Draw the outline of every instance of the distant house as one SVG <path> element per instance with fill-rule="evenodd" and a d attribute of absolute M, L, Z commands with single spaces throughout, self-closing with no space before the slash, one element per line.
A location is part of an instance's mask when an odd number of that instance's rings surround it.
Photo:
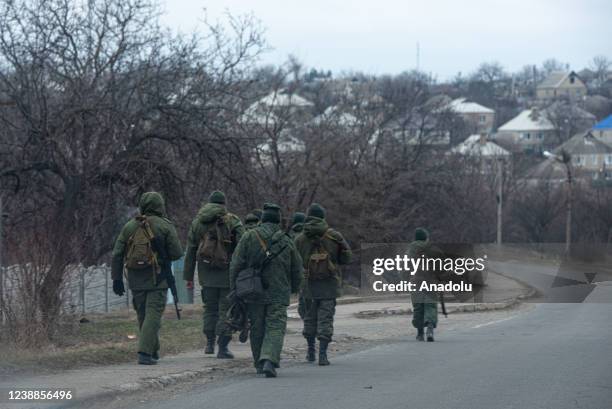
<path fill-rule="evenodd" d="M 454 147 L 449 153 L 468 156 L 480 161 L 481 171 L 484 173 L 495 173 L 497 170 L 496 162 L 499 160 L 509 159 L 512 153 L 488 139 L 487 134 L 483 133 L 469 136 L 466 140 Z"/>
<path fill-rule="evenodd" d="M 470 136 L 464 141 L 453 148 L 450 152 L 452 153 L 470 156 L 474 156 L 494 159 L 497 158 L 509 157 L 512 153 L 488 139 L 486 134 L 475 134 Z"/>
<path fill-rule="evenodd" d="M 550 140 L 554 133 L 555 127 L 540 110 L 534 108 L 522 111 L 521 113 L 506 123 L 499 127 L 497 132 L 494 137 L 494 141 L 498 141 L 505 146 L 511 146 L 513 151 L 518 152 L 541 152 L 544 148 L 546 140 Z"/>
<path fill-rule="evenodd" d="M 495 123 L 495 110 L 486 107 L 475 102 L 468 101 L 464 98 L 459 98 L 454 100 L 449 104 L 449 108 L 463 119 L 467 124 L 471 126 L 471 131 L 478 133 L 486 132 L 487 133 L 492 131 Z"/>
<path fill-rule="evenodd" d="M 313 124 L 318 125 L 322 125 L 324 124 L 336 126 L 343 128 L 350 128 L 358 126 L 360 122 L 356 116 L 347 110 L 342 109 L 338 106 L 329 106 L 324 112 L 313 119 Z"/>
<path fill-rule="evenodd" d="M 246 109 L 240 119 L 241 124 L 257 128 L 257 134 L 262 137 L 271 132 L 276 135 L 276 149 L 282 152 L 302 151 L 305 147 L 303 141 L 297 137 L 295 130 L 312 119 L 313 103 L 295 93 L 290 92 L 284 89 L 274 91 L 253 103 Z M 262 142 L 257 146 L 263 153 L 271 150 L 268 142 Z"/>
<path fill-rule="evenodd" d="M 402 144 L 446 148 L 451 144 L 450 131 L 443 126 L 437 115 L 433 115 L 423 116 L 417 113 L 411 113 L 391 121 L 382 128 L 376 132 L 376 139 L 380 136 L 388 136 L 392 137 Z"/>
<path fill-rule="evenodd" d="M 301 96 L 283 89 L 274 91 L 250 105 L 243 114 L 241 119 L 241 123 L 256 124 L 263 126 L 276 126 L 282 123 L 295 121 L 299 122 L 303 122 L 312 118 L 312 111 L 314 104 Z"/>
<path fill-rule="evenodd" d="M 572 176 L 578 179 L 588 179 L 595 180 L 612 178 L 612 147 L 606 144 L 601 142 L 594 136 L 592 131 L 586 131 L 575 135 L 552 152 L 559 157 L 564 151 L 570 155 Z M 567 169 L 565 165 L 557 160 L 553 158 L 543 162 L 536 166 L 530 174 L 532 179 L 548 179 L 552 181 L 560 182 L 567 179 Z"/>
<path fill-rule="evenodd" d="M 536 97 L 540 100 L 551 100 L 563 97 L 571 99 L 582 99 L 587 93 L 587 88 L 585 84 L 578 75 L 573 71 L 569 72 L 553 72 L 546 77 L 536 88 Z"/>
<path fill-rule="evenodd" d="M 571 163 L 574 168 L 586 173 L 593 174 L 604 172 L 608 168 L 612 174 L 612 147 L 600 141 L 593 135 L 592 131 L 587 131 L 574 136 L 553 151 L 557 154 L 564 150 L 571 155 Z"/>
<path fill-rule="evenodd" d="M 583 109 L 576 104 L 570 101 L 556 100 L 546 108 L 543 112 L 546 117 L 555 127 L 559 138 L 563 141 L 568 139 L 577 133 L 591 129 L 596 122 L 596 117 L 591 113 Z M 556 144 L 560 143 L 558 139 L 552 143 Z"/>
<path fill-rule="evenodd" d="M 600 122 L 594 125 L 592 129 L 592 132 L 596 139 L 611 146 L 612 146 L 612 114 Z"/>

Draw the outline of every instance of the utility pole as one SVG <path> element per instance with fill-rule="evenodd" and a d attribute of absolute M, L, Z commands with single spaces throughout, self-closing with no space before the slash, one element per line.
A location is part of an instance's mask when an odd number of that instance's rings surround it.
<path fill-rule="evenodd" d="M 567 182 L 566 217 L 566 234 L 565 253 L 568 258 L 570 256 L 571 246 L 571 234 L 572 212 L 573 190 L 573 182 L 570 164 L 569 162 L 565 162 L 567 174 Z"/>
<path fill-rule="evenodd" d="M 571 249 L 571 237 L 572 215 L 573 189 L 573 180 L 571 162 L 571 155 L 563 149 L 558 156 L 547 151 L 543 152 L 544 156 L 552 158 L 565 166 L 567 175 L 566 178 L 566 211 L 565 252 L 565 256 L 569 258 Z"/>
<path fill-rule="evenodd" d="M 497 238 L 496 242 L 499 247 L 501 247 L 502 241 L 502 225 L 503 203 L 503 159 L 499 158 L 497 160 L 497 171 L 498 175 L 497 180 L 498 184 L 497 199 Z"/>
<path fill-rule="evenodd" d="M 3 254 L 3 228 L 4 218 L 3 199 L 1 194 L 0 197 L 0 321 L 3 325 L 5 322 L 4 299 L 4 277 Z"/>

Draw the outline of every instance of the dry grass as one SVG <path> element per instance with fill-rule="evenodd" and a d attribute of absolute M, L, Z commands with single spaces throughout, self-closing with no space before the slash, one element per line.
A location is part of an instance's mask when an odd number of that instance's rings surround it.
<path fill-rule="evenodd" d="M 88 366 L 103 365 L 126 362 L 134 360 L 138 345 L 136 317 L 134 311 L 124 312 L 118 313 L 86 316 L 87 322 L 80 323 L 70 335 L 64 335 L 53 344 L 37 349 L 21 349 L 13 345 L 0 345 L 0 374 L 8 374 L 18 372 L 66 370 Z M 161 354 L 174 354 L 203 347 L 201 315 L 201 306 L 187 306 L 183 308 L 181 321 L 176 319 L 173 306 L 169 306 L 166 310 L 160 333 Z"/>

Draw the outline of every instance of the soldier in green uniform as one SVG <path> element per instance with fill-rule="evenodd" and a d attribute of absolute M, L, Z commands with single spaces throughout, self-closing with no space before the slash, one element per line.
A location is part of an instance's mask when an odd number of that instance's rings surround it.
<path fill-rule="evenodd" d="M 295 212 L 293 215 L 290 228 L 289 229 L 288 233 L 291 238 L 294 239 L 303 231 L 304 222 L 306 217 L 304 213 L 300 212 Z"/>
<path fill-rule="evenodd" d="M 417 340 L 424 341 L 425 334 L 428 342 L 434 342 L 434 329 L 437 325 L 438 316 L 437 311 L 437 305 L 439 298 L 438 293 L 433 291 L 420 291 L 419 289 L 422 283 L 435 284 L 441 282 L 440 271 L 428 270 L 421 268 L 410 277 L 410 282 L 414 283 L 417 291 L 411 293 L 411 297 L 413 308 L 413 317 L 412 324 L 417 330 Z M 415 240 L 409 245 L 408 254 L 409 258 L 419 258 L 423 256 L 430 259 L 434 259 L 443 257 L 443 252 L 429 241 L 429 233 L 423 228 L 417 228 L 415 231 Z M 423 334 L 426 327 L 427 333 Z"/>
<path fill-rule="evenodd" d="M 225 195 L 219 191 L 213 191 L 210 196 L 207 203 L 199 210 L 191 225 L 188 236 L 183 275 L 184 279 L 189 282 L 193 281 L 196 264 L 198 271 L 198 279 L 202 289 L 201 293 L 204 311 L 203 316 L 203 332 L 206 336 L 207 342 L 205 354 L 214 354 L 215 336 L 219 347 L 216 358 L 231 359 L 233 355 L 228 348 L 232 333 L 225 323 L 226 312 L 229 306 L 228 295 L 230 286 L 229 277 L 229 265 L 232 254 L 244 232 L 244 228 L 239 218 L 235 215 L 227 211 L 225 204 L 226 200 Z"/>
<path fill-rule="evenodd" d="M 281 350 L 283 345 L 287 321 L 287 311 L 291 293 L 296 293 L 299 289 L 303 278 L 302 269 L 302 262 L 292 241 L 280 228 L 279 224 L 281 219 L 280 208 L 273 204 L 265 204 L 260 225 L 246 232 L 234 252 L 230 268 L 230 276 L 231 290 L 235 289 L 235 281 L 239 272 L 247 268 L 259 268 L 268 254 L 269 260 L 264 265 L 261 275 L 264 290 L 261 296 L 247 300 L 247 313 L 250 324 L 250 341 L 254 363 L 258 373 L 270 377 L 276 377 L 276 370 L 279 366 Z"/>
<path fill-rule="evenodd" d="M 244 222 L 244 226 L 246 230 L 249 230 L 253 228 L 259 224 L 260 220 L 260 219 L 255 213 L 251 212 L 246 215 L 245 218 Z"/>
<path fill-rule="evenodd" d="M 138 364 L 154 365 L 159 358 L 159 333 L 162 315 L 166 305 L 168 285 L 166 278 L 160 276 L 160 269 L 159 265 L 162 261 L 155 250 L 156 246 L 162 246 L 168 258 L 167 262 L 177 260 L 182 256 L 183 252 L 175 227 L 166 216 L 165 205 L 162 196 L 156 192 L 143 193 L 139 202 L 140 215 L 130 221 L 124 226 L 114 244 L 111 276 L 113 280 L 113 292 L 119 296 L 123 296 L 125 292 L 123 280 L 124 264 L 127 272 L 128 285 L 133 295 L 133 306 L 137 314 L 139 326 Z"/>
<path fill-rule="evenodd" d="M 292 218 L 291 225 L 288 232 L 289 237 L 295 240 L 296 237 L 303 231 L 303 227 L 305 219 L 305 214 L 301 212 L 295 212 Z M 298 297 L 298 313 L 301 319 L 304 319 L 306 307 L 305 300 L 301 292 Z"/>
<path fill-rule="evenodd" d="M 307 361 L 315 361 L 315 336 L 319 341 L 319 365 L 330 365 L 327 356 L 327 348 L 332 339 L 333 331 L 333 319 L 335 314 L 336 298 L 340 295 L 342 283 L 341 265 L 347 264 L 351 261 L 352 253 L 349 245 L 339 232 L 330 228 L 325 220 L 325 211 L 323 207 L 315 203 L 309 207 L 302 234 L 295 239 L 296 247 L 303 261 L 305 272 L 305 281 L 301 293 L 305 301 L 305 310 L 303 334 L 308 343 Z"/>

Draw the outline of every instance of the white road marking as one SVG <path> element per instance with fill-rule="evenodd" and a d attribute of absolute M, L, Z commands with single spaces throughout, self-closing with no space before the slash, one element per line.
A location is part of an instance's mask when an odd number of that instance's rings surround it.
<path fill-rule="evenodd" d="M 496 324 L 502 322 L 510 320 L 516 317 L 513 316 L 502 319 L 493 321 L 491 321 L 486 323 L 480 324 L 477 325 L 472 327 L 472 329 L 475 329 L 487 326 Z"/>

